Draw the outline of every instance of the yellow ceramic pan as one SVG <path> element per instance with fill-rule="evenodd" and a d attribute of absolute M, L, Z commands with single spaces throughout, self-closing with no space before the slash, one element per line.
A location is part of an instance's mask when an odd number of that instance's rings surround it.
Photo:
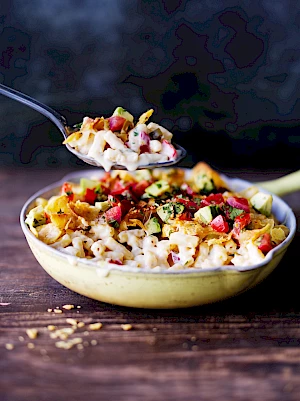
<path fill-rule="evenodd" d="M 108 263 L 101 267 L 90 261 L 67 255 L 52 248 L 39 240 L 33 235 L 24 222 L 27 214 L 37 197 L 48 198 L 58 192 L 63 182 L 68 181 L 78 182 L 80 177 L 86 177 L 95 176 L 95 170 L 88 170 L 68 175 L 61 180 L 41 190 L 35 194 L 26 202 L 21 211 L 20 220 L 22 229 L 34 256 L 47 273 L 64 286 L 78 293 L 93 299 L 113 304 L 131 307 L 146 308 L 185 308 L 215 302 L 231 297 L 251 288 L 256 285 L 269 275 L 276 267 L 283 257 L 296 232 L 296 221 L 293 211 L 284 201 L 275 194 L 281 195 L 299 189 L 300 171 L 278 180 L 259 185 L 262 190 L 273 194 L 273 212 L 280 222 L 286 225 L 291 230 L 285 241 L 268 253 L 266 257 L 262 263 L 246 267 L 224 266 L 215 268 L 165 272 L 154 272 L 120 266 Z M 234 179 L 221 175 L 232 191 L 239 191 L 253 185 L 253 183 L 238 179 Z M 96 173 L 101 177 L 102 171 Z"/>

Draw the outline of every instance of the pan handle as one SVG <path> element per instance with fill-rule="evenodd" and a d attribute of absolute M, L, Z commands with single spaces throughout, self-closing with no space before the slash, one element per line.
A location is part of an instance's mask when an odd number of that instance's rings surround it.
<path fill-rule="evenodd" d="M 299 190 L 300 190 L 300 170 L 291 173 L 277 179 L 272 180 L 263 182 L 256 182 L 254 185 L 261 187 L 274 194 L 279 196 L 283 196 L 287 194 L 295 192 Z"/>

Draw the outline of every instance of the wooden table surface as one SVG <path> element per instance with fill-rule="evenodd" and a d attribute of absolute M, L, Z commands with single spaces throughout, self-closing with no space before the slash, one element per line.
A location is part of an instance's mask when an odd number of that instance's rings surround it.
<path fill-rule="evenodd" d="M 24 166 L 23 168 L 0 168 L 0 221 L 1 229 L 0 253 L 0 401 L 57 401 L 110 400 L 135 401 L 252 400 L 300 400 L 300 302 L 299 261 L 300 239 L 299 228 L 294 240 L 280 264 L 266 280 L 255 288 L 239 296 L 220 303 L 182 310 L 138 310 L 101 303 L 76 294 L 56 282 L 44 272 L 31 253 L 19 224 L 19 212 L 26 199 L 36 191 L 62 177 L 68 170 L 59 168 L 43 171 Z M 47 326 L 72 327 L 66 323 L 66 318 L 73 318 L 86 323 L 85 327 L 78 328 L 76 337 L 83 339 L 82 345 L 67 349 L 56 348 L 55 343 L 59 340 L 51 338 Z M 252 173 L 239 171 L 238 174 L 228 173 L 251 181 L 279 177 L 284 172 Z M 300 193 L 296 193 L 282 197 L 294 210 L 299 226 L 300 210 Z M 76 307 L 59 314 L 50 313 L 46 309 L 60 307 L 66 304 L 72 304 Z M 96 331 L 87 330 L 87 323 L 102 322 L 103 329 Z M 38 329 L 38 337 L 31 340 L 25 332 L 30 328 Z M 133 329 L 126 331 L 122 329 L 121 324 L 131 324 Z"/>

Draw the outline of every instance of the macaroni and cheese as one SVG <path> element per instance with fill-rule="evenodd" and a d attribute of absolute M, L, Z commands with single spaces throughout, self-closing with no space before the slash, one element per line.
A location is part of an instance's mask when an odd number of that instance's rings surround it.
<path fill-rule="evenodd" d="M 267 253 L 283 241 L 290 231 L 285 225 L 279 223 L 272 213 L 272 195 L 262 193 L 254 186 L 238 193 L 231 191 L 218 173 L 204 163 L 198 163 L 187 175 L 185 170 L 178 168 L 130 171 L 120 170 L 103 173 L 101 178 L 83 178 L 78 182 L 65 182 L 57 194 L 49 199 L 37 198 L 35 206 L 28 213 L 25 222 L 36 237 L 51 247 L 69 255 L 87 259 L 99 264 L 107 263 L 144 269 L 165 270 L 202 269 L 227 265 L 249 266 L 263 261 Z"/>
<path fill-rule="evenodd" d="M 134 123 L 134 117 L 127 111 L 121 107 L 118 107 L 110 118 L 100 117 L 94 119 L 87 117 L 84 118 L 82 123 L 78 124 L 74 127 L 76 131 L 70 134 L 63 143 L 67 144 L 80 153 L 93 159 L 99 163 L 106 171 L 110 171 L 112 167 L 116 165 L 123 166 L 129 171 L 134 171 L 140 166 L 146 166 L 150 164 L 167 162 L 176 160 L 179 155 L 180 150 L 176 149 L 171 142 L 173 134 L 163 127 L 153 122 L 146 123 L 153 113 L 153 109 L 149 110 L 140 116 L 138 121 Z"/>

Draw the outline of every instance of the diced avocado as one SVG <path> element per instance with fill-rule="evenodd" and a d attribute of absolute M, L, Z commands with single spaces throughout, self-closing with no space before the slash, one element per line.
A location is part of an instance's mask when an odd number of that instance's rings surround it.
<path fill-rule="evenodd" d="M 80 181 L 80 183 L 81 193 L 84 194 L 87 188 L 91 189 L 95 189 L 97 191 L 102 192 L 100 191 L 101 187 L 101 184 L 97 181 L 85 178 L 81 178 Z"/>
<path fill-rule="evenodd" d="M 266 216 L 270 216 L 272 208 L 272 205 L 273 199 L 272 195 L 263 193 L 259 192 L 250 198 L 250 202 L 254 209 L 259 212 L 265 215 Z"/>
<path fill-rule="evenodd" d="M 174 214 L 175 216 L 182 213 L 184 210 L 184 205 L 180 203 L 176 202 L 177 203 L 173 203 L 174 210 Z"/>
<path fill-rule="evenodd" d="M 200 193 L 205 195 L 209 194 L 214 190 L 216 189 L 213 179 L 205 174 L 198 174 L 195 178 L 195 184 L 197 188 Z"/>
<path fill-rule="evenodd" d="M 179 214 L 183 212 L 184 208 L 184 205 L 180 203 L 169 202 L 164 205 L 163 205 L 158 208 L 157 209 L 157 213 L 161 219 L 165 222 L 167 222 L 171 217 L 174 218 Z"/>
<path fill-rule="evenodd" d="M 134 117 L 127 111 L 123 108 L 121 107 L 117 107 L 114 112 L 113 115 L 114 116 L 119 116 L 124 118 L 132 123 L 133 123 Z"/>
<path fill-rule="evenodd" d="M 161 227 L 157 218 L 156 217 L 152 217 L 145 225 L 146 231 L 148 236 L 149 235 L 157 233 L 160 233 L 161 231 Z"/>
<path fill-rule="evenodd" d="M 103 201 L 101 202 L 95 202 L 95 207 L 99 209 L 99 210 L 104 212 L 109 209 L 111 205 L 109 201 Z"/>
<path fill-rule="evenodd" d="M 135 177 L 137 181 L 140 181 L 144 180 L 151 181 L 152 178 L 150 170 L 146 169 L 140 169 L 142 170 L 137 170 L 135 173 Z"/>
<path fill-rule="evenodd" d="M 210 206 L 206 206 L 204 207 L 199 209 L 194 215 L 195 218 L 198 219 L 207 225 L 212 221 L 214 217 L 212 211 L 212 207 Z"/>
<path fill-rule="evenodd" d="M 169 204 L 161 206 L 158 208 L 157 209 L 157 213 L 162 220 L 162 221 L 167 222 L 169 218 L 170 218 L 172 214 L 172 210 Z"/>
<path fill-rule="evenodd" d="M 155 182 L 145 189 L 145 192 L 154 197 L 157 197 L 168 191 L 170 188 L 170 186 L 168 182 L 163 180 L 160 180 Z"/>

